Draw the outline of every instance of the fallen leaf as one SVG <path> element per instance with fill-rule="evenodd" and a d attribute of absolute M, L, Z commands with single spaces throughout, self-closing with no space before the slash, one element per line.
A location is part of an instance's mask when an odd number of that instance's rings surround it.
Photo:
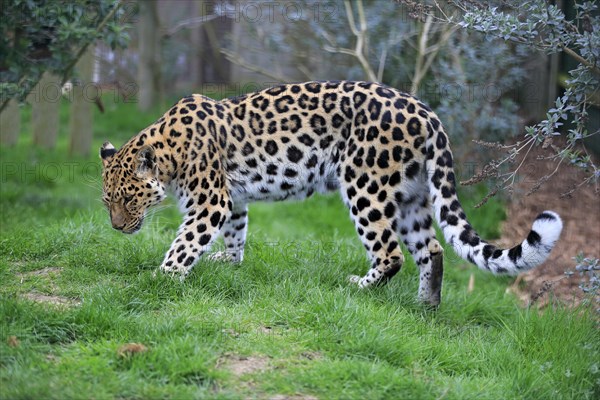
<path fill-rule="evenodd" d="M 147 352 L 148 348 L 142 344 L 136 343 L 129 343 L 120 347 L 117 351 L 117 355 L 120 357 L 126 357 L 131 356 L 138 353 L 142 353 Z"/>
<path fill-rule="evenodd" d="M 7 339 L 8 346 L 11 347 L 19 347 L 20 343 L 20 342 L 16 336 L 9 336 Z"/>

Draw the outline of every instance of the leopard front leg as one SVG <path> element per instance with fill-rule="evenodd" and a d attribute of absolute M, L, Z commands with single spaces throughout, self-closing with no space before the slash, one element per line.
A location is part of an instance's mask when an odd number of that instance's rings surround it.
<path fill-rule="evenodd" d="M 178 231 L 177 236 L 166 255 L 164 260 L 160 267 L 161 271 L 172 274 L 179 274 L 182 279 L 189 273 L 194 265 L 201 256 L 210 249 L 210 247 L 218 235 L 223 225 L 229 216 L 230 212 L 228 207 L 220 207 L 212 209 L 192 209 L 188 211 Z"/>
<path fill-rule="evenodd" d="M 362 288 L 385 284 L 400 270 L 404 262 L 404 256 L 401 250 L 395 230 L 397 222 L 395 205 L 391 202 L 381 207 L 376 201 L 372 202 L 365 197 L 359 195 L 348 201 L 351 217 L 354 222 L 358 234 L 369 256 L 371 267 L 367 274 L 363 276 L 352 275 L 349 280 Z"/>
<path fill-rule="evenodd" d="M 242 262 L 244 255 L 244 250 L 246 239 L 248 220 L 248 209 L 246 204 L 241 205 L 234 205 L 231 215 L 225 222 L 221 231 L 225 246 L 225 251 L 216 252 L 210 255 L 209 259 L 218 261 L 235 262 Z"/>

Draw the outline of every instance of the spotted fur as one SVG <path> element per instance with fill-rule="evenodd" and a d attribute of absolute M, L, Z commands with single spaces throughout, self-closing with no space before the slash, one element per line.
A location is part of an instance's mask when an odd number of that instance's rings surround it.
<path fill-rule="evenodd" d="M 370 259 L 371 267 L 367 275 L 354 280 L 362 287 L 384 282 L 398 272 L 405 260 L 399 244 L 403 240 L 420 269 L 420 298 L 428 299 L 427 284 L 431 278 L 431 248 L 437 246 L 433 222 L 437 219 L 446 239 L 459 255 L 483 269 L 498 274 L 515 274 L 532 268 L 545 260 L 559 236 L 562 226 L 559 216 L 549 210 L 538 215 L 526 240 L 511 249 L 499 249 L 481 239 L 469 223 L 456 195 L 452 156 L 448 139 L 437 116 L 430 108 L 412 96 L 376 83 L 343 81 L 339 82 L 313 82 L 280 85 L 258 92 L 220 101 L 197 95 L 183 98 L 156 122 L 139 133 L 118 151 L 109 143 L 102 145 L 101 156 L 103 161 L 104 201 L 109 209 L 113 227 L 129 234 L 140 229 L 147 208 L 160 202 L 169 187 L 177 197 L 185 218 L 160 268 L 164 271 L 186 275 L 219 235 L 223 236 L 229 259 L 242 262 L 248 219 L 247 204 L 254 201 L 273 201 L 305 198 L 316 192 L 339 190 Z"/>

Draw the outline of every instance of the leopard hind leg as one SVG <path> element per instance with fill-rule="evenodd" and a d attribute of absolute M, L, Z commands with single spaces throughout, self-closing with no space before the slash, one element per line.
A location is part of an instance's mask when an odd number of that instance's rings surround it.
<path fill-rule="evenodd" d="M 432 210 L 429 199 L 429 195 L 426 193 L 419 197 L 407 198 L 400 203 L 400 218 L 398 226 L 398 232 L 414 260 L 419 270 L 419 282 L 418 299 L 425 304 L 437 307 L 441 301 L 441 295 L 443 272 L 443 249 L 437 240 L 433 223 Z"/>
<path fill-rule="evenodd" d="M 221 230 L 221 234 L 225 245 L 225 250 L 216 252 L 210 255 L 208 258 L 214 261 L 221 261 L 239 263 L 243 261 L 245 244 L 248 225 L 248 208 L 246 204 L 234 205 L 231 215 L 225 222 Z"/>

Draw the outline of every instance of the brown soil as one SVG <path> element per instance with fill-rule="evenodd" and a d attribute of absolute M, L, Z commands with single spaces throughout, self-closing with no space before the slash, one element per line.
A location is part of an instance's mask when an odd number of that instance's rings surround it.
<path fill-rule="evenodd" d="M 249 356 L 247 357 L 235 355 L 226 355 L 226 356 L 217 361 L 217 367 L 221 367 L 231 372 L 234 376 L 239 377 L 248 374 L 266 371 L 270 366 L 270 360 L 268 357 L 260 356 Z"/>
<path fill-rule="evenodd" d="M 62 272 L 62 268 L 56 267 L 46 267 L 39 270 L 32 271 L 23 273 L 17 273 L 16 275 L 22 280 L 27 278 L 38 277 L 46 277 L 50 275 L 57 275 L 61 273 Z"/>
<path fill-rule="evenodd" d="M 224 369 L 230 372 L 234 377 L 239 378 L 256 373 L 264 372 L 277 367 L 273 365 L 271 358 L 259 355 L 247 356 L 242 356 L 234 354 L 226 354 L 217 361 L 216 368 L 220 369 Z M 318 400 L 318 398 L 310 395 L 300 393 L 288 394 L 279 394 L 268 396 L 266 394 L 255 392 L 255 382 L 251 380 L 244 380 L 240 385 L 254 392 L 251 398 L 256 398 L 274 400 Z M 317 359 L 321 357 L 319 353 L 303 353 L 302 357 L 310 360 Z M 262 327 L 270 332 L 262 333 L 270 333 L 271 327 Z"/>
<path fill-rule="evenodd" d="M 268 400 L 318 400 L 318 398 L 310 395 L 297 394 L 289 395 L 283 395 L 279 394 L 268 398 L 270 399 Z"/>
<path fill-rule="evenodd" d="M 545 149 L 538 147 L 532 150 L 522 168 L 520 183 L 515 188 L 513 199 L 508 208 L 507 219 L 503 226 L 503 238 L 500 244 L 504 246 L 510 246 L 525 238 L 536 215 L 545 210 L 552 210 L 559 213 L 563 221 L 563 231 L 560 239 L 547 261 L 537 268 L 519 276 L 511 289 L 527 304 L 536 303 L 541 307 L 547 305 L 550 299 L 554 298 L 570 305 L 577 305 L 583 300 L 584 294 L 578 286 L 583 278 L 577 273 L 570 277 L 564 276 L 567 270 L 575 271 L 575 263 L 573 259 L 579 252 L 589 257 L 600 257 L 600 191 L 596 185 L 583 185 L 568 196 L 563 195 L 572 190 L 590 175 L 577 168 L 565 166 L 533 193 L 527 194 L 540 178 L 551 173 L 556 167 L 556 163 L 538 158 L 551 155 L 551 148 Z"/>

